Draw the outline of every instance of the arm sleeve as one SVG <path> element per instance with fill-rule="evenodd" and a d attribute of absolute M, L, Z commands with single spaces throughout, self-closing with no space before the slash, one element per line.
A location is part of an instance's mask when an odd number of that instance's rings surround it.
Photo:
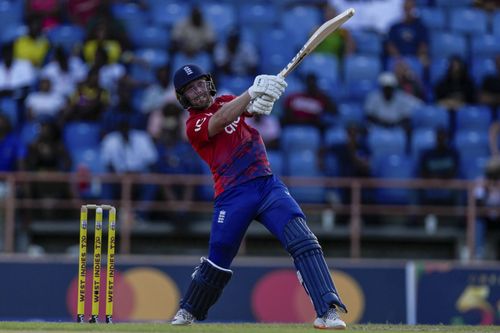
<path fill-rule="evenodd" d="M 208 127 L 209 119 L 214 115 L 211 113 L 202 113 L 191 118 L 187 121 L 186 128 L 187 137 L 194 147 L 199 146 L 209 141 Z"/>

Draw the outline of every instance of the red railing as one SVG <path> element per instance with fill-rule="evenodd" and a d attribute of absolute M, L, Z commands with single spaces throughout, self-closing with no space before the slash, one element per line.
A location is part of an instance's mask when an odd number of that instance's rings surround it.
<path fill-rule="evenodd" d="M 476 216 L 487 214 L 492 208 L 477 208 L 473 191 L 478 184 L 474 181 L 458 180 L 428 180 L 420 179 L 404 180 L 345 178 L 320 178 L 298 177 L 291 178 L 283 177 L 284 181 L 290 186 L 321 186 L 327 188 L 350 188 L 351 198 L 349 205 L 325 203 L 304 203 L 300 206 L 306 211 L 314 211 L 319 212 L 325 209 L 333 209 L 336 213 L 349 215 L 350 253 L 351 258 L 359 258 L 361 254 L 361 214 L 384 215 L 408 215 L 423 216 L 430 214 L 445 216 L 465 217 L 466 221 L 465 239 L 470 258 L 474 258 L 475 240 L 475 224 Z M 5 214 L 4 241 L 4 252 L 11 254 L 14 250 L 15 216 L 16 209 L 56 208 L 61 209 L 79 209 L 81 204 L 88 203 L 79 198 L 60 199 L 48 201 L 43 199 L 21 198 L 16 197 L 16 187 L 31 182 L 64 182 L 70 185 L 80 181 L 75 173 L 43 173 L 17 172 L 15 173 L 0 173 L 0 182 L 5 182 L 7 190 L 3 205 Z M 105 202 L 113 205 L 118 209 L 120 218 L 120 253 L 129 255 L 131 247 L 131 236 L 133 221 L 133 208 L 142 202 L 132 200 L 132 184 L 139 183 L 165 185 L 183 184 L 192 185 L 205 185 L 212 184 L 212 180 L 208 176 L 186 175 L 164 175 L 155 174 L 133 175 L 102 174 L 91 176 L 103 183 L 121 183 L 121 195 L 119 200 Z M 370 188 L 443 189 L 466 191 L 467 198 L 465 206 L 382 205 L 374 204 L 363 204 L 361 200 L 361 190 Z M 162 202 L 155 201 L 148 204 L 149 209 L 159 211 L 166 211 L 173 210 L 182 202 L 178 201 Z M 210 212 L 212 208 L 212 203 L 205 201 L 190 202 L 190 212 Z"/>

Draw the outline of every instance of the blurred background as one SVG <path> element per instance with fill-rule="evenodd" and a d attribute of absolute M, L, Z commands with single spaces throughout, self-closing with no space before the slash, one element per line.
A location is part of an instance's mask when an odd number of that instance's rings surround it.
<path fill-rule="evenodd" d="M 65 320 L 73 318 L 73 279 L 76 275 L 80 205 L 87 203 L 113 204 L 118 210 L 118 253 L 123 259 L 123 297 L 118 317 L 127 320 L 167 319 L 175 312 L 178 298 L 196 258 L 207 253 L 213 194 L 210 172 L 188 144 L 184 131 L 187 114 L 178 104 L 171 81 L 173 72 L 184 63 L 195 63 L 213 74 L 219 94 L 241 94 L 259 73 L 278 74 L 320 24 L 352 6 L 357 14 L 340 29 L 333 33 L 287 78 L 288 88 L 270 116 L 247 119 L 263 136 L 273 171 L 285 180 L 323 246 L 326 257 L 336 267 L 355 310 L 349 322 L 497 323 L 500 276 L 498 264 L 500 242 L 500 160 L 498 147 L 500 127 L 500 0 L 275 0 L 271 1 L 117 0 L 0 0 L 0 264 L 6 271 L 3 293 L 18 301 L 0 303 L 5 319 L 35 318 Z M 252 224 L 235 263 L 256 274 L 231 287 L 235 295 L 245 289 L 240 308 L 216 307 L 214 320 L 303 321 L 313 314 L 297 299 L 279 315 L 269 317 L 271 300 L 295 294 L 272 294 L 295 274 L 282 262 L 287 254 L 262 226 Z M 46 299 L 45 291 L 57 292 L 64 303 L 46 309 L 25 307 L 18 290 L 28 299 Z M 8 288 L 34 273 L 41 277 L 34 288 Z M 60 269 L 60 290 L 42 287 Z M 164 303 L 150 305 L 146 300 L 160 290 L 165 291 Z M 167 259 L 149 262 L 151 255 L 165 255 Z M 273 272 L 266 263 L 287 267 Z M 186 260 L 175 259 L 172 255 L 187 255 Z M 289 288 L 298 289 L 295 277 Z"/>

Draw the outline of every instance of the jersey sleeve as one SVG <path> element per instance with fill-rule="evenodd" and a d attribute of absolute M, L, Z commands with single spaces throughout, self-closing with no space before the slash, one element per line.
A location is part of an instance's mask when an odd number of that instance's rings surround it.
<path fill-rule="evenodd" d="M 209 139 L 208 127 L 209 119 L 214 115 L 211 113 L 201 113 L 188 119 L 186 126 L 186 130 L 187 136 L 192 145 L 196 147 L 208 141 Z"/>

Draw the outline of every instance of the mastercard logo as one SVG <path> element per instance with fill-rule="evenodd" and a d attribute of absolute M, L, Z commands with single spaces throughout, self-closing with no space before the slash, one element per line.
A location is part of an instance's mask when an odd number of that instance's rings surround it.
<path fill-rule="evenodd" d="M 138 267 L 123 272 L 115 271 L 115 287 L 114 292 L 115 298 L 113 304 L 113 318 L 117 321 L 129 321 L 168 320 L 172 318 L 177 310 L 180 294 L 176 284 L 169 276 L 158 270 L 153 268 Z M 71 282 L 68 288 L 66 297 L 67 307 L 73 318 L 76 318 L 77 308 L 77 292 L 78 280 L 76 276 Z M 86 278 L 86 296 L 85 311 L 86 317 L 90 317 L 91 307 L 92 270 L 88 270 Z M 104 318 L 105 314 L 105 280 L 106 272 L 104 269 L 101 273 L 100 308 L 99 311 L 100 318 Z"/>

